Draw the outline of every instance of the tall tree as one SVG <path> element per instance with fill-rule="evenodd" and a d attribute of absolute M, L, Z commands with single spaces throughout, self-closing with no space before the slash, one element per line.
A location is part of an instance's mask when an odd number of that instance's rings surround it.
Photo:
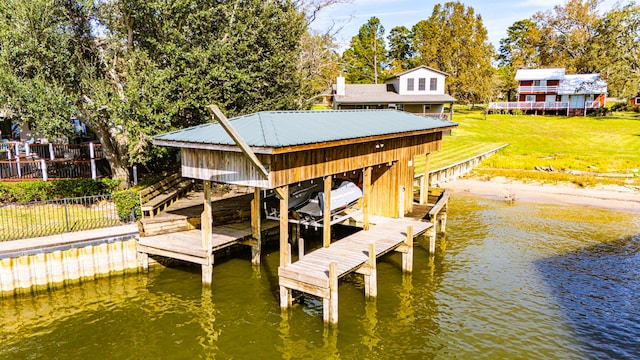
<path fill-rule="evenodd" d="M 301 77 L 299 71 L 300 39 L 306 28 L 305 17 L 290 0 L 179 0 L 168 2 L 160 0 L 116 0 L 94 1 L 8 0 L 0 3 L 0 100 L 22 121 L 33 121 L 44 135 L 57 136 L 71 128 L 68 118 L 79 116 L 100 139 L 115 178 L 128 179 L 128 166 L 134 163 L 145 163 L 153 151 L 163 151 L 149 146 L 151 136 L 160 132 L 209 121 L 204 106 L 215 101 L 231 116 L 266 109 L 287 109 L 299 106 Z"/>
<path fill-rule="evenodd" d="M 595 40 L 598 55 L 600 60 L 600 71 L 608 80 L 608 89 L 610 95 L 628 98 L 634 96 L 640 92 L 640 5 L 633 1 L 623 6 L 614 8 L 603 17 L 598 26 L 598 35 Z"/>
<path fill-rule="evenodd" d="M 414 62 L 413 35 L 411 31 L 404 26 L 396 26 L 391 30 L 389 35 L 387 38 L 389 42 L 389 48 L 388 55 L 390 70 L 392 74 L 398 73 L 414 67 Z"/>
<path fill-rule="evenodd" d="M 383 78 L 383 71 L 386 66 L 386 48 L 384 36 L 385 30 L 378 18 L 372 17 L 359 29 L 359 33 L 351 39 L 350 47 L 344 51 L 342 58 L 346 72 L 346 79 L 351 83 L 370 83 L 377 84 L 380 79 Z"/>
<path fill-rule="evenodd" d="M 513 68 L 533 68 L 539 66 L 538 51 L 540 44 L 540 36 L 539 31 L 535 22 L 529 19 L 525 19 L 516 22 L 507 29 L 507 37 L 500 40 L 499 53 L 497 57 L 500 65 L 509 65 Z"/>
<path fill-rule="evenodd" d="M 316 102 L 318 98 L 331 95 L 331 88 L 335 81 L 337 76 L 341 72 L 340 61 L 340 56 L 337 51 L 338 47 L 335 42 L 332 36 L 328 33 L 320 34 L 313 32 L 309 32 L 302 36 L 302 46 L 299 67 L 299 71 L 301 78 L 302 96 L 299 103 L 299 108 L 305 108 Z"/>
<path fill-rule="evenodd" d="M 599 18 L 597 8 L 602 0 L 569 0 L 563 5 L 557 5 L 552 10 L 537 13 L 532 17 L 538 26 L 540 36 L 539 49 L 539 61 L 542 66 L 564 67 L 569 72 L 594 72 L 594 57 L 598 55 L 594 51 L 593 40 L 596 35 Z"/>
<path fill-rule="evenodd" d="M 488 36 L 480 15 L 476 15 L 474 9 L 456 1 L 435 5 L 431 16 L 426 20 L 419 21 L 413 28 L 414 38 L 414 47 L 417 52 L 418 65 L 427 65 L 451 74 L 447 81 L 447 92 L 463 103 L 476 103 L 486 101 L 489 93 L 492 75 L 494 71 L 491 62 L 493 55 L 493 48 L 488 40 Z"/>

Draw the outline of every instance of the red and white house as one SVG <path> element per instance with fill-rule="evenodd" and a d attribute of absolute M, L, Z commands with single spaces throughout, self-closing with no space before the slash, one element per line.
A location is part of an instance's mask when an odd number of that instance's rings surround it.
<path fill-rule="evenodd" d="M 565 69 L 561 68 L 552 69 L 521 69 L 517 71 L 515 78 L 518 82 L 518 102 L 493 102 L 489 104 L 489 111 L 509 111 L 518 110 L 530 113 L 548 113 L 565 114 L 569 116 L 580 116 L 597 109 L 605 106 L 607 90 L 607 82 L 601 79 L 599 74 L 565 74 Z"/>

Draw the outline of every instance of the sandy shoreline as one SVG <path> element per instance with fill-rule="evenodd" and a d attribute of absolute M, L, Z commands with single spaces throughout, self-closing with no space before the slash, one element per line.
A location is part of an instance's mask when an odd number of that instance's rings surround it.
<path fill-rule="evenodd" d="M 521 201 L 553 204 L 583 206 L 635 213 L 640 215 L 640 193 L 629 188 L 618 186 L 602 186 L 590 188 L 579 188 L 566 185 L 531 184 L 500 178 L 495 178 L 490 181 L 463 178 L 445 183 L 442 187 L 451 189 L 452 194 L 462 195 L 466 194 L 484 197 L 500 201 L 506 201 L 513 198 L 515 202 Z"/>

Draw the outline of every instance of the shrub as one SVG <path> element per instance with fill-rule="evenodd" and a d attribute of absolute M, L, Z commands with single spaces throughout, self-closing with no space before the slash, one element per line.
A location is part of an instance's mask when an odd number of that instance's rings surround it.
<path fill-rule="evenodd" d="M 118 180 L 104 179 L 97 180 L 83 179 L 73 179 L 71 180 L 58 180 L 46 182 L 42 181 L 35 181 L 12 183 L 0 183 L 0 201 L 5 202 L 25 202 L 51 200 L 57 199 L 108 194 L 114 192 L 120 182 Z"/>
<path fill-rule="evenodd" d="M 123 191 L 119 191 L 112 194 L 112 199 L 116 206 L 117 213 L 122 221 L 126 221 L 133 214 L 137 220 L 141 217 L 141 210 L 139 201 L 139 197 L 136 191 L 128 190 Z"/>
<path fill-rule="evenodd" d="M 627 102 L 617 102 L 611 106 L 611 110 L 614 111 L 632 111 L 634 107 L 629 103 Z"/>

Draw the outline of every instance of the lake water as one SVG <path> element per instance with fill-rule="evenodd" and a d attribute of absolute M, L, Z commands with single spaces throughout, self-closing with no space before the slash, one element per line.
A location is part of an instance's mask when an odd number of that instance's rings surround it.
<path fill-rule="evenodd" d="M 248 249 L 216 263 L 213 288 L 203 290 L 198 267 L 180 265 L 89 281 L 38 294 L 0 299 L 0 359 L 82 358 L 136 359 L 147 358 L 180 359 L 206 358 L 211 359 L 507 359 L 558 358 L 567 359 L 640 358 L 640 216 L 587 208 L 518 203 L 510 204 L 463 196 L 450 200 L 447 234 L 439 241 L 436 255 L 431 257 L 421 248 L 416 248 L 413 275 L 403 276 L 400 270 L 401 258 L 396 253 L 378 260 L 378 299 L 369 302 L 364 300 L 362 279 L 354 275 L 339 282 L 339 327 L 323 327 L 321 301 L 304 297 L 289 311 L 281 313 L 278 300 L 276 242 L 270 244 L 259 271 L 251 268 Z"/>

